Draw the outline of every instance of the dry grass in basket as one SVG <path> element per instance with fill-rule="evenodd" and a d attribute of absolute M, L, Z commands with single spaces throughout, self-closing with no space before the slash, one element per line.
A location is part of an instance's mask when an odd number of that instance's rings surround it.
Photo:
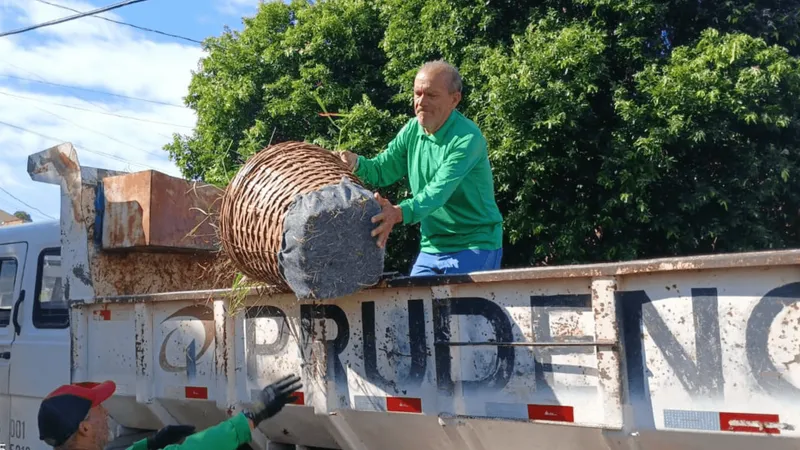
<path fill-rule="evenodd" d="M 250 280 L 237 270 L 231 258 L 227 255 L 222 246 L 218 223 L 219 209 L 224 197 L 224 190 L 219 197 L 213 201 L 207 211 L 197 207 L 191 208 L 203 217 L 200 221 L 183 239 L 199 236 L 197 232 L 206 222 L 213 230 L 214 245 L 217 249 L 211 263 L 203 266 L 202 278 L 212 280 L 212 286 L 222 289 L 229 289 L 224 296 L 228 301 L 226 310 L 228 314 L 232 316 L 243 310 L 246 304 L 246 300 L 253 290 L 260 296 L 264 295 L 268 296 L 283 292 L 270 286 Z M 197 189 L 197 183 L 193 182 L 192 190 Z"/>

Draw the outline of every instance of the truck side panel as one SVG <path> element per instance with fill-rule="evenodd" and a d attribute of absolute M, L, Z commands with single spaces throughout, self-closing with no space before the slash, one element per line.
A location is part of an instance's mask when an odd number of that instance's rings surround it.
<path fill-rule="evenodd" d="M 302 303 L 287 295 L 252 297 L 243 311 L 223 311 L 229 301 L 217 294 L 213 300 L 190 293 L 122 300 L 76 307 L 89 320 L 79 348 L 88 349 L 90 362 L 83 377 L 115 380 L 122 386 L 112 412 L 124 425 L 147 425 L 121 411 L 148 408 L 154 417 L 173 416 L 179 421 L 209 426 L 250 401 L 255 391 L 289 372 L 301 373 L 305 385 L 298 405 L 263 425 L 262 432 L 275 441 L 334 448 L 463 448 L 468 441 L 496 447 L 560 438 L 575 442 L 575 448 L 622 448 L 637 442 L 644 448 L 730 446 L 730 439 L 771 449 L 797 445 L 800 410 L 800 279 L 795 266 L 633 274 L 610 278 L 575 277 L 377 289 L 332 302 Z M 603 303 L 599 287 L 609 290 L 612 301 Z M 619 373 L 607 361 L 620 356 Z M 142 323 L 152 313 L 152 326 Z"/>

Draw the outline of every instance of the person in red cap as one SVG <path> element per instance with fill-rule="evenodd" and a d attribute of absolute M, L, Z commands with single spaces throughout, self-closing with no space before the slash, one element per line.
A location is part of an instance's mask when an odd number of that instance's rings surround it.
<path fill-rule="evenodd" d="M 38 426 L 41 440 L 57 450 L 103 450 L 109 442 L 108 414 L 102 403 L 114 394 L 116 386 L 112 380 L 99 383 L 78 383 L 62 386 L 51 393 L 42 401 L 38 415 Z M 198 449 L 235 450 L 240 446 L 250 442 L 252 430 L 261 422 L 277 414 L 287 404 L 293 401 L 293 393 L 302 387 L 299 376 L 289 375 L 263 389 L 257 407 L 253 410 L 240 413 L 219 424 L 197 433 L 193 426 L 179 425 L 169 425 L 158 431 L 152 436 L 134 443 L 128 450 L 193 450 Z M 183 444 L 177 444 L 183 439 Z"/>

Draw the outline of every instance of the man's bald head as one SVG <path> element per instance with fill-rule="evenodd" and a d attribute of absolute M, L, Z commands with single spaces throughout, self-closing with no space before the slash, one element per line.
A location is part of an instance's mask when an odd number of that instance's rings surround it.
<path fill-rule="evenodd" d="M 431 61 L 426 63 L 421 66 L 417 73 L 418 75 L 423 71 L 431 75 L 442 75 L 448 78 L 449 93 L 461 92 L 463 87 L 462 79 L 458 70 L 450 64 L 441 59 L 439 60 Z"/>
<path fill-rule="evenodd" d="M 418 71 L 414 83 L 414 109 L 418 121 L 428 134 L 433 134 L 444 124 L 461 99 L 462 79 L 457 69 L 444 61 L 439 60 L 425 63 Z"/>

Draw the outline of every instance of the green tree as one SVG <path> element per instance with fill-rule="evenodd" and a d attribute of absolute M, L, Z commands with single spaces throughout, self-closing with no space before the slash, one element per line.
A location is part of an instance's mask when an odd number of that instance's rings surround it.
<path fill-rule="evenodd" d="M 25 222 L 32 222 L 32 218 L 31 218 L 30 214 L 24 211 L 16 211 L 13 215 L 18 218 L 23 220 Z"/>
<path fill-rule="evenodd" d="M 326 0 L 312 3 L 297 1 L 263 3 L 256 15 L 245 19 L 243 32 L 228 31 L 207 41 L 208 54 L 193 77 L 185 103 L 198 112 L 198 126 L 190 136 L 177 136 L 165 147 L 186 176 L 225 185 L 242 161 L 272 142 L 299 139 L 370 156 L 382 150 L 411 114 L 411 91 L 414 72 L 425 61 L 441 57 L 459 66 L 465 79 L 465 95 L 460 109 L 480 125 L 490 144 L 498 198 L 506 223 L 506 265 L 603 261 L 701 252 L 778 248 L 800 244 L 797 233 L 798 115 L 798 48 L 800 0 L 700 2 L 696 0 L 537 0 Z M 418 229 L 399 227 L 390 238 L 389 268 L 406 272 L 418 245 Z M 396 202 L 409 194 L 405 181 L 382 193 Z"/>
<path fill-rule="evenodd" d="M 800 192 L 797 188 L 800 134 L 800 64 L 783 48 L 766 45 L 764 41 L 742 34 L 722 34 L 709 28 L 695 46 L 676 48 L 668 64 L 660 66 L 651 65 L 637 75 L 637 98 L 622 93 L 617 99 L 617 107 L 626 125 L 617 145 L 614 159 L 636 157 L 624 177 L 606 172 L 601 182 L 636 201 L 641 216 L 636 245 L 646 254 L 681 254 L 701 252 L 770 249 L 798 244 L 798 212 L 800 208 Z M 612 211 L 625 210 L 623 196 L 605 204 Z"/>

